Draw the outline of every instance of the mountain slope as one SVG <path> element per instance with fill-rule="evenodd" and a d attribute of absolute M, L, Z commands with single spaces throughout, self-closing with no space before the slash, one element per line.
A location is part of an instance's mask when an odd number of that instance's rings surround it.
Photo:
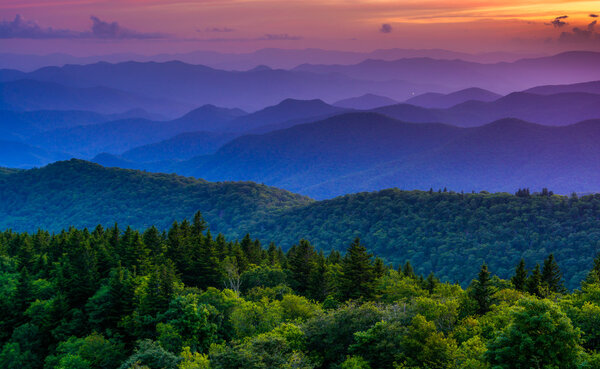
<path fill-rule="evenodd" d="M 116 222 L 122 225 L 129 225 L 139 228 L 155 225 L 161 228 L 169 226 L 173 221 L 191 217 L 199 209 L 215 232 L 224 232 L 241 238 L 246 231 L 244 225 L 269 214 L 293 206 L 304 205 L 312 200 L 281 190 L 257 184 L 240 182 L 214 183 L 174 175 L 156 174 L 105 167 L 75 159 L 69 161 L 52 164 L 43 168 L 11 173 L 0 177 L 0 228 L 36 230 L 40 227 L 55 230 L 74 225 L 81 227 L 93 227 L 99 224 L 110 225 Z"/>
<path fill-rule="evenodd" d="M 18 80 L 0 83 L 0 109 L 9 110 L 79 110 L 92 111 L 104 114 L 121 113 L 136 108 L 141 108 L 151 112 L 172 115 L 188 110 L 188 105 L 174 102 L 167 98 L 159 99 L 146 97 L 141 93 L 132 93 L 113 88 L 99 87 L 101 84 L 82 87 L 70 87 L 57 82 L 47 82 L 29 79 Z"/>
<path fill-rule="evenodd" d="M 274 188 L 247 182 L 212 183 L 173 175 L 157 174 L 103 167 L 78 160 L 50 164 L 45 168 L 23 171 L 0 169 L 0 229 L 11 227 L 16 231 L 44 229 L 57 232 L 71 225 L 92 228 L 99 223 L 112 226 L 116 220 L 122 230 L 128 225 L 139 229 L 154 225 L 165 230 L 174 220 L 189 219 L 198 209 L 202 212 L 213 234 L 223 232 L 229 237 L 240 238 L 248 232 L 265 243 L 272 241 L 287 249 L 304 237 L 318 248 L 327 251 L 332 249 L 345 250 L 354 238 L 358 237 L 375 254 L 396 265 L 410 260 L 423 275 L 435 270 L 437 276 L 447 280 L 468 283 L 484 261 L 494 260 L 493 271 L 503 278 L 511 276 L 516 264 L 523 256 L 529 266 L 553 253 L 559 263 L 568 263 L 570 272 L 565 274 L 567 286 L 574 289 L 584 279 L 596 253 L 600 226 L 600 195 L 576 197 L 537 195 L 519 197 L 505 193 L 487 194 L 385 190 L 378 192 L 353 194 L 318 202 Z M 527 125 L 535 132 L 536 126 Z"/>
<path fill-rule="evenodd" d="M 447 94 L 433 93 L 426 93 L 409 99 L 404 103 L 429 108 L 449 108 L 458 104 L 472 100 L 490 102 L 501 98 L 502 96 L 493 92 L 478 88 L 469 88 L 466 89 Z"/>
<path fill-rule="evenodd" d="M 226 123 L 243 114 L 237 109 L 227 109 L 206 105 L 191 112 L 180 118 L 170 121 L 153 121 L 139 118 L 118 120 L 99 124 L 74 127 L 49 131 L 30 137 L 29 142 L 41 147 L 54 150 L 61 149 L 79 157 L 88 158 L 103 152 L 120 153 L 137 147 L 162 141 L 184 132 L 199 131 L 209 127 L 222 127 Z"/>
<path fill-rule="evenodd" d="M 195 156 L 210 154 L 214 153 L 220 146 L 233 139 L 237 135 L 229 133 L 199 132 L 181 133 L 170 139 L 156 143 L 142 146 L 131 149 L 120 155 L 125 159 L 137 162 L 152 162 L 170 160 L 182 160 L 189 159 Z"/>
<path fill-rule="evenodd" d="M 381 162 L 432 149 L 462 133 L 460 128 L 437 124 L 417 124 L 401 122 L 375 113 L 347 113 L 313 123 L 297 125 L 293 127 L 261 135 L 249 135 L 240 137 L 223 146 L 213 155 L 206 158 L 197 166 L 183 162 L 179 166 L 179 172 L 214 180 L 233 178 L 269 183 L 296 191 L 329 178 L 364 169 Z"/>
<path fill-rule="evenodd" d="M 600 79 L 600 53 L 579 51 L 580 52 L 569 52 L 547 57 L 523 59 L 508 63 L 483 64 L 458 60 L 441 60 L 429 58 L 406 58 L 390 61 L 369 59 L 357 64 L 349 65 L 302 65 L 296 68 L 297 71 L 326 74 L 341 74 L 352 78 L 379 81 L 392 79 L 409 82 L 418 82 L 422 84 L 432 84 L 446 87 L 450 91 L 437 90 L 433 89 L 427 92 L 448 92 L 472 87 L 476 87 L 499 92 L 503 94 L 526 89 L 544 84 L 568 84 Z"/>
<path fill-rule="evenodd" d="M 587 82 L 574 84 L 558 85 L 551 85 L 539 86 L 523 91 L 525 92 L 535 94 L 546 95 L 562 93 L 579 92 L 596 94 L 600 94 L 600 81 L 593 81 L 591 82 Z"/>
<path fill-rule="evenodd" d="M 334 103 L 333 106 L 350 109 L 363 110 L 368 110 L 380 107 L 397 104 L 398 101 L 391 99 L 387 97 L 368 93 L 360 96 L 341 100 Z"/>
<path fill-rule="evenodd" d="M 69 110 L 48 110 L 26 111 L 16 111 L 0 110 L 0 131 L 3 137 L 18 137 L 21 139 L 50 130 L 100 123 L 118 119 L 148 116 L 149 114 L 142 110 L 131 110 L 121 114 L 117 114 L 105 115 L 89 111 Z"/>
<path fill-rule="evenodd" d="M 478 126 L 504 118 L 515 118 L 540 124 L 553 126 L 573 124 L 584 120 L 600 118 L 600 95 L 585 93 L 564 93 L 549 95 L 542 95 L 520 92 L 515 92 L 491 102 L 475 101 L 469 101 L 459 104 L 447 109 L 429 109 L 406 104 L 399 104 L 376 109 L 372 111 L 384 114 L 397 119 L 413 122 L 440 122 L 465 127 Z"/>
<path fill-rule="evenodd" d="M 468 191 L 504 191 L 513 192 L 522 187 L 540 188 L 548 187 L 560 193 L 583 192 L 595 192 L 600 190 L 600 148 L 595 142 L 600 139 L 600 120 L 588 121 L 565 127 L 546 127 L 512 119 L 506 119 L 480 127 L 465 130 L 465 134 L 427 153 L 381 164 L 371 169 L 339 178 L 302 191 L 315 197 L 330 197 L 339 194 L 340 188 L 347 192 L 368 191 L 392 187 L 411 189 L 445 188 Z"/>
<path fill-rule="evenodd" d="M 0 140 L 0 166 L 4 167 L 19 168 L 28 168 L 36 166 L 41 166 L 59 160 L 64 160 L 71 157 L 67 154 L 58 152 L 54 152 L 27 145 L 23 143 L 15 141 Z"/>
<path fill-rule="evenodd" d="M 273 106 L 270 106 L 256 112 L 237 118 L 225 126 L 222 130 L 230 132 L 266 132 L 277 129 L 286 128 L 293 125 L 317 120 L 329 116 L 347 111 L 348 110 L 327 104 L 321 100 L 317 99 L 309 100 L 300 100 L 288 98 Z"/>
<path fill-rule="evenodd" d="M 103 62 L 85 65 L 66 65 L 62 67 L 47 67 L 22 75 L 21 78 L 57 83 L 72 87 L 89 87 L 102 86 L 160 99 L 169 99 L 195 105 L 199 102 L 220 106 L 239 107 L 249 110 L 256 110 L 277 103 L 286 98 L 305 99 L 321 98 L 327 101 L 333 101 L 362 94 L 366 91 L 393 97 L 405 96 L 411 91 L 425 92 L 431 90 L 436 90 L 436 86 L 387 80 L 383 81 L 358 80 L 341 75 L 331 75 L 325 76 L 313 73 L 275 69 L 264 69 L 245 71 L 228 71 L 215 69 L 200 65 L 192 65 L 174 61 L 164 63 L 148 62 L 127 62 L 112 64 Z"/>
<path fill-rule="evenodd" d="M 260 182 L 319 198 L 329 198 L 347 193 L 395 187 L 410 189 L 447 188 L 468 191 L 474 190 L 513 191 L 520 187 L 550 186 L 561 193 L 600 191 L 600 146 L 596 144 L 600 137 L 600 120 L 593 120 L 562 127 L 548 127 L 513 119 L 504 119 L 476 128 L 464 128 L 432 123 L 407 123 L 373 113 L 348 113 L 310 124 L 304 124 L 261 135 L 248 135 L 237 138 L 221 147 L 215 154 L 198 157 L 192 160 L 162 166 L 155 164 L 136 168 L 182 173 L 215 181 L 238 179 Z"/>

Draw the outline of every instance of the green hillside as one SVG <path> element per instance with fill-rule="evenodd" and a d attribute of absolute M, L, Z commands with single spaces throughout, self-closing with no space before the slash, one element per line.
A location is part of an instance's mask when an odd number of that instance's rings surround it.
<path fill-rule="evenodd" d="M 377 192 L 355 194 L 313 203 L 299 209 L 291 209 L 276 218 L 261 223 L 252 233 L 263 239 L 271 240 L 286 248 L 301 238 L 308 238 L 317 248 L 342 250 L 354 237 L 361 237 L 372 252 L 397 265 L 408 260 L 419 266 L 417 271 L 426 274 L 433 270 L 441 277 L 464 283 L 469 281 L 483 262 L 487 262 L 492 270 L 500 276 L 507 277 L 521 257 L 533 267 L 532 263 L 553 252 L 564 269 L 568 285 L 574 288 L 585 275 L 584 265 L 589 265 L 600 248 L 600 194 L 578 197 L 536 194 L 522 197 L 506 193 L 488 194 L 467 194 L 444 192 L 405 191 L 391 189 Z"/>
<path fill-rule="evenodd" d="M 333 249 L 342 250 L 356 237 L 360 237 L 370 250 L 390 263 L 397 265 L 409 260 L 417 266 L 417 272 L 427 275 L 431 270 L 445 280 L 468 283 L 482 263 L 486 262 L 494 273 L 504 278 L 508 277 L 522 256 L 529 268 L 552 252 L 563 269 L 567 286 L 575 289 L 583 278 L 593 258 L 600 249 L 600 194 L 577 197 L 557 196 L 549 193 L 512 195 L 504 193 L 490 194 L 388 190 L 348 195 L 325 201 L 316 201 L 275 188 L 248 182 L 231 182 L 215 183 L 172 175 L 108 168 L 78 160 L 55 163 L 43 168 L 0 175 L 0 229 L 10 228 L 17 231 L 34 231 L 40 228 L 57 232 L 70 226 L 94 228 L 98 223 L 108 227 L 117 222 L 121 227 L 129 225 L 139 230 L 154 225 L 165 230 L 173 221 L 188 218 L 197 211 L 201 211 L 213 232 L 240 239 L 248 232 L 264 242 L 274 242 L 286 250 L 302 238 L 308 239 L 318 248 L 327 251 Z"/>
<path fill-rule="evenodd" d="M 212 183 L 201 180 L 166 174 L 156 174 L 138 171 L 102 167 L 96 164 L 74 159 L 55 163 L 42 168 L 18 172 L 0 177 L 0 229 L 29 230 L 46 229 L 57 231 L 70 226 L 94 228 L 97 224 L 110 225 L 117 223 L 139 229 L 155 225 L 163 230 L 173 222 L 190 216 L 200 210 L 216 232 L 222 232 L 235 237 L 239 236 L 238 231 L 246 228 L 248 223 L 279 212 L 287 207 L 308 204 L 311 200 L 305 197 L 271 187 L 248 182 L 232 182 Z"/>

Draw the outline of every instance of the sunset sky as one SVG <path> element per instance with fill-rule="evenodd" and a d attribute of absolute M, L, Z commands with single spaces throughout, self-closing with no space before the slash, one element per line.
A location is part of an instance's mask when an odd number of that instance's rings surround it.
<path fill-rule="evenodd" d="M 229 52 L 243 52 L 268 47 L 297 48 L 317 48 L 366 51 L 381 48 L 441 48 L 471 52 L 503 51 L 544 52 L 579 49 L 600 50 L 600 28 L 595 22 L 600 11 L 600 1 L 573 1 L 527 0 L 523 1 L 473 0 L 444 1 L 440 0 L 289 0 L 283 1 L 261 0 L 204 0 L 192 1 L 170 0 L 119 0 L 105 1 L 83 0 L 1 0 L 0 5 L 0 50 L 5 52 L 40 53 L 63 52 L 80 55 L 128 52 L 146 53 L 181 52 L 201 49 Z"/>

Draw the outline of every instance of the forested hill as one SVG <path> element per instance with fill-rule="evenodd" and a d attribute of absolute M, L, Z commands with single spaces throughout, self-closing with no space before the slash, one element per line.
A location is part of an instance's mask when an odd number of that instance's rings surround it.
<path fill-rule="evenodd" d="M 249 182 L 225 182 L 213 183 L 202 180 L 166 174 L 158 174 L 114 168 L 105 168 L 99 165 L 76 159 L 58 162 L 39 169 L 23 171 L 0 173 L 0 229 L 29 230 L 45 229 L 56 231 L 72 226 L 92 228 L 99 224 L 108 225 L 116 223 L 140 229 L 153 225 L 163 229 L 171 225 L 174 221 L 189 217 L 197 211 L 201 211 L 215 232 L 221 232 L 237 237 L 237 231 L 248 227 L 248 223 L 292 206 L 302 205 L 311 202 L 309 198 L 271 187 Z"/>
<path fill-rule="evenodd" d="M 11 228 L 18 231 L 45 229 L 56 231 L 72 226 L 93 228 L 97 224 L 111 226 L 116 222 L 122 227 L 129 225 L 139 230 L 153 225 L 165 230 L 173 221 L 189 218 L 198 210 L 202 212 L 213 233 L 221 232 L 232 238 L 242 238 L 247 232 L 266 243 L 272 241 L 286 250 L 304 237 L 322 250 L 343 249 L 356 237 L 360 237 L 371 252 L 396 265 L 411 260 L 419 273 L 426 274 L 433 270 L 442 279 L 464 283 L 470 281 L 483 261 L 501 277 L 508 277 L 520 258 L 524 257 L 529 267 L 552 252 L 563 270 L 567 286 L 573 288 L 579 285 L 595 255 L 600 249 L 600 194 L 577 197 L 557 196 L 547 192 L 534 195 L 522 190 L 519 196 L 505 193 L 489 194 L 389 190 L 348 195 L 325 201 L 316 201 L 278 189 L 248 182 L 213 183 L 179 176 L 109 168 L 78 160 L 56 163 L 43 168 L 0 175 L 0 229 Z"/>
<path fill-rule="evenodd" d="M 568 286 L 574 289 L 585 276 L 585 267 L 600 250 L 600 194 L 577 197 L 558 196 L 550 193 L 529 194 L 522 190 L 519 196 L 505 193 L 466 194 L 446 192 L 402 191 L 395 188 L 378 192 L 353 194 L 314 203 L 298 209 L 291 209 L 276 218 L 263 222 L 251 233 L 262 239 L 269 239 L 284 247 L 306 237 L 318 248 L 342 250 L 354 237 L 360 237 L 370 250 L 387 261 L 397 265 L 409 260 L 417 266 L 417 272 L 426 274 L 434 270 L 441 278 L 467 283 L 484 261 L 500 276 L 507 277 L 522 256 L 530 267 L 549 253 L 554 253 L 561 264 Z"/>

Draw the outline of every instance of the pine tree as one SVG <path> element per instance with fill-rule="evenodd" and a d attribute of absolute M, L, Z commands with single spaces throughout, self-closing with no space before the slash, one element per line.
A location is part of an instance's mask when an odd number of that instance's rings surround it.
<path fill-rule="evenodd" d="M 593 262 L 593 266 L 588 275 L 584 283 L 589 284 L 600 283 L 600 253 L 598 253 Z"/>
<path fill-rule="evenodd" d="M 251 264 L 260 265 L 262 260 L 262 248 L 258 240 L 252 241 L 249 234 L 245 234 L 247 235 L 242 239 L 241 243 L 241 247 L 246 257 L 247 261 Z"/>
<path fill-rule="evenodd" d="M 375 288 L 375 279 L 376 279 L 374 267 L 371 260 L 372 255 L 368 253 L 366 247 L 360 244 L 360 238 L 356 238 L 349 247 L 342 261 L 342 265 L 341 274 L 339 278 L 339 291 L 342 298 L 347 300 L 363 298 L 368 299 L 373 296 Z"/>
<path fill-rule="evenodd" d="M 301 294 L 305 294 L 309 286 L 311 275 L 315 266 L 315 259 L 317 255 L 312 245 L 307 240 L 301 239 L 298 245 L 294 245 L 288 252 L 288 266 L 292 275 L 292 287 Z"/>
<path fill-rule="evenodd" d="M 202 234 L 207 228 L 207 224 L 202 216 L 201 212 L 199 211 L 198 211 L 194 214 L 192 226 L 192 231 L 195 236 L 198 236 Z"/>
<path fill-rule="evenodd" d="M 490 273 L 486 264 L 483 264 L 478 275 L 478 279 L 475 281 L 472 292 L 472 295 L 478 306 L 477 313 L 482 315 L 490 311 L 490 308 L 492 304 L 492 296 L 494 292 L 494 288 L 491 284 L 490 277 Z"/>
<path fill-rule="evenodd" d="M 310 273 L 309 280 L 309 284 L 307 290 L 307 297 L 317 301 L 322 301 L 326 298 L 327 294 L 328 281 L 327 280 L 327 267 L 326 260 L 321 250 L 315 257 L 313 267 Z"/>
<path fill-rule="evenodd" d="M 426 290 L 431 294 L 433 294 L 438 283 L 438 279 L 437 279 L 432 271 L 424 281 L 423 288 Z"/>
<path fill-rule="evenodd" d="M 543 297 L 544 293 L 542 287 L 542 276 L 539 264 L 536 265 L 531 274 L 528 278 L 526 284 L 526 291 L 531 294 L 539 297 Z"/>
<path fill-rule="evenodd" d="M 511 279 L 511 281 L 515 289 L 519 291 L 525 291 L 528 273 L 526 269 L 524 259 L 521 259 L 515 270 L 515 274 Z"/>
<path fill-rule="evenodd" d="M 542 284 L 549 292 L 560 293 L 565 290 L 561 272 L 559 267 L 554 258 L 553 254 L 551 254 L 544 260 L 544 264 L 542 270 Z"/>
<path fill-rule="evenodd" d="M 376 257 L 374 263 L 374 270 L 376 278 L 380 278 L 383 277 L 386 271 L 386 267 L 382 259 L 378 257 Z"/>
<path fill-rule="evenodd" d="M 414 278 L 415 276 L 414 270 L 410 262 L 411 261 L 406 261 L 402 269 L 403 275 L 410 278 Z"/>

